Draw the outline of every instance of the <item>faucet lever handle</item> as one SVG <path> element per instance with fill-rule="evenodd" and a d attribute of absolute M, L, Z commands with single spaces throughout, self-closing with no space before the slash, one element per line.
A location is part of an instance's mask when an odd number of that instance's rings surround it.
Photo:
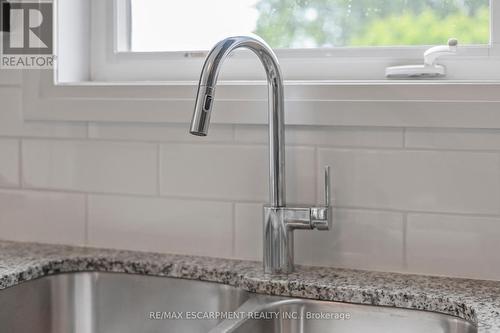
<path fill-rule="evenodd" d="M 328 165 L 326 166 L 325 167 L 325 191 L 324 195 L 325 201 L 325 206 L 328 207 L 331 205 L 331 185 L 330 166 Z"/>
<path fill-rule="evenodd" d="M 310 221 L 311 229 L 322 230 L 331 230 L 331 216 L 330 189 L 331 185 L 330 170 L 330 166 L 325 166 L 325 186 L 324 190 L 325 202 L 324 206 L 310 208 Z"/>

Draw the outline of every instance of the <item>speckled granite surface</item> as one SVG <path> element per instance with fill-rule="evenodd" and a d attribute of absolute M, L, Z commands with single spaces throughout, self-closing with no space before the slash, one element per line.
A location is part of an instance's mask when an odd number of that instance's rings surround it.
<path fill-rule="evenodd" d="M 366 304 L 391 306 L 432 311 L 453 315 L 477 323 L 480 332 L 500 332 L 500 282 L 433 277 L 330 268 L 308 267 L 297 267 L 297 272 L 285 278 L 270 278 L 263 275 L 260 263 L 234 260 L 190 256 L 97 249 L 0 241 L 0 289 L 4 289 L 25 281 L 56 273 L 86 271 L 122 272 L 193 279 L 224 283 L 243 288 L 253 292 L 277 295 Z"/>

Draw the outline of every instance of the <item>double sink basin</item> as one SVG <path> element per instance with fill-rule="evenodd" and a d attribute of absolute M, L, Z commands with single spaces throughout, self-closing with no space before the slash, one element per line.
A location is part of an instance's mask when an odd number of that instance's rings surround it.
<path fill-rule="evenodd" d="M 199 281 L 114 273 L 92 273 L 84 272 L 49 276 L 28 282 L 0 291 L 0 333 L 11 333 L 185 333 L 209 332 L 214 333 L 228 332 L 239 333 L 299 333 L 389 332 L 412 333 L 420 332 L 431 333 L 474 333 L 478 331 L 473 324 L 452 316 L 422 311 L 375 306 L 320 301 L 253 294 L 227 285 Z"/>

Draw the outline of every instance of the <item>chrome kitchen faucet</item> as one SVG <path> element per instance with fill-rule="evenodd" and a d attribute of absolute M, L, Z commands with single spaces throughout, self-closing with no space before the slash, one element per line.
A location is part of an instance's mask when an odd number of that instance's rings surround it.
<path fill-rule="evenodd" d="M 287 207 L 285 197 L 285 159 L 284 138 L 285 134 L 284 117 L 284 94 L 282 73 L 276 56 L 272 49 L 259 37 L 240 36 L 226 38 L 215 45 L 206 58 L 201 74 L 197 94 L 195 107 L 190 129 L 191 134 L 201 136 L 207 136 L 211 112 L 214 102 L 216 85 L 220 69 L 224 61 L 235 49 L 244 48 L 251 50 L 259 57 L 266 71 L 268 85 L 269 107 L 269 162 L 270 204 L 264 207 L 264 252 L 263 261 L 265 273 L 276 274 L 286 274 L 293 271 L 294 260 L 293 231 L 297 229 L 309 230 L 313 229 L 322 230 L 329 230 L 331 226 L 330 183 L 329 166 L 325 170 L 325 205 L 317 207 Z"/>

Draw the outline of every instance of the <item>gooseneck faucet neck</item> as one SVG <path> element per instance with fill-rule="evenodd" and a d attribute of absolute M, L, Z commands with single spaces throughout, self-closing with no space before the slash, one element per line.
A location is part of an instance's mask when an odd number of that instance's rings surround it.
<path fill-rule="evenodd" d="M 199 83 L 195 107 L 190 130 L 191 134 L 202 136 L 207 136 L 218 76 L 222 65 L 227 57 L 235 50 L 239 48 L 245 48 L 254 52 L 263 64 L 266 73 L 268 85 L 269 114 L 268 118 L 269 124 L 269 169 L 270 191 L 270 207 L 285 207 L 286 203 L 285 196 L 285 161 L 284 138 L 284 101 L 283 80 L 279 64 L 276 56 L 272 49 L 261 39 L 257 37 L 238 36 L 225 39 L 218 43 L 209 53 L 203 67 Z"/>

